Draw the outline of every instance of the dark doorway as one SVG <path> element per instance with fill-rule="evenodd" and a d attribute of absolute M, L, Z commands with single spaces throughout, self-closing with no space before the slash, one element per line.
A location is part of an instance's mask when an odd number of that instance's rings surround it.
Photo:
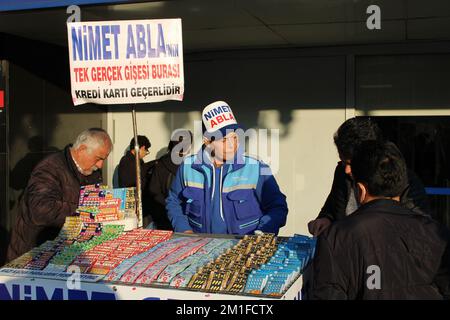
<path fill-rule="evenodd" d="M 450 116 L 388 116 L 384 117 L 373 117 L 381 128 L 386 138 L 396 143 L 402 152 L 409 167 L 419 176 L 426 188 L 436 218 L 443 223 L 450 226 L 450 168 L 449 164 L 450 156 Z"/>

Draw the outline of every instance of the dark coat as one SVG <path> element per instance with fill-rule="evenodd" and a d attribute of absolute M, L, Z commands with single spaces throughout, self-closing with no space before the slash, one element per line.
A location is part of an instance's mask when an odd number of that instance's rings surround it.
<path fill-rule="evenodd" d="M 151 178 L 148 187 L 148 192 L 152 201 L 152 207 L 150 212 L 153 220 L 155 223 L 158 229 L 165 230 L 171 230 L 173 229 L 170 221 L 167 215 L 166 205 L 165 201 L 168 195 L 172 182 L 176 175 L 179 166 L 172 162 L 170 151 L 156 161 L 152 170 Z"/>
<path fill-rule="evenodd" d="M 127 151 L 127 152 L 121 159 L 118 168 L 118 183 L 120 188 L 136 187 L 136 162 L 135 155 L 132 154 L 131 151 Z M 141 172 L 141 186 L 143 191 L 147 182 L 146 178 L 147 174 L 147 164 L 140 158 Z"/>
<path fill-rule="evenodd" d="M 68 146 L 62 151 L 51 155 L 44 159 L 34 168 L 32 172 L 23 196 L 19 205 L 18 215 L 12 233 L 7 256 L 8 261 L 17 257 L 48 240 L 54 239 L 58 234 L 65 221 L 65 218 L 74 214 L 78 206 L 80 189 L 81 185 L 88 185 L 102 182 L 102 174 L 100 169 L 89 176 L 85 176 L 79 173 L 73 160 L 70 154 L 70 146 Z"/>
<path fill-rule="evenodd" d="M 450 230 L 432 219 L 430 216 L 413 212 L 393 200 L 377 199 L 364 205 L 351 215 L 333 224 L 319 237 L 314 265 L 313 299 L 450 299 Z M 379 266 L 380 289 L 370 287 L 366 284 L 376 284 L 373 275 L 377 274 L 368 266 Z"/>
<path fill-rule="evenodd" d="M 136 162 L 135 155 L 132 154 L 131 151 L 127 151 L 127 153 L 122 157 L 118 166 L 118 183 L 120 188 L 136 187 Z M 143 217 L 145 218 L 144 223 L 147 224 L 151 221 L 146 219 L 149 217 L 149 213 L 152 207 L 151 199 L 147 195 L 146 190 L 148 186 L 148 170 L 152 167 L 154 160 L 146 163 L 141 159 L 139 159 L 141 168 L 141 185 L 142 203 Z"/>
<path fill-rule="evenodd" d="M 326 217 L 333 221 L 337 221 L 343 219 L 346 215 L 346 207 L 350 197 L 350 192 L 355 192 L 356 200 L 358 197 L 352 179 L 345 173 L 345 169 L 341 162 L 339 162 L 335 169 L 333 182 L 331 190 L 327 198 L 325 203 L 320 212 L 318 218 Z M 404 206 L 417 212 L 431 214 L 429 202 L 423 185 L 418 177 L 410 170 L 408 170 L 408 185 L 401 196 L 400 201 Z"/>

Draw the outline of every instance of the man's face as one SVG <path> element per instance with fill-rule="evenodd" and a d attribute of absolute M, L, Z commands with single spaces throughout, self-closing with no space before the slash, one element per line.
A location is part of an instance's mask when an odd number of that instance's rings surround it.
<path fill-rule="evenodd" d="M 104 145 L 94 148 L 90 150 L 87 146 L 83 145 L 80 146 L 78 156 L 79 154 L 78 165 L 84 170 L 83 175 L 90 175 L 95 171 L 102 168 L 105 161 L 111 151 L 111 147 L 110 143 L 106 142 L 105 141 Z"/>
<path fill-rule="evenodd" d="M 142 159 L 150 153 L 151 152 L 147 149 L 145 148 L 147 147 L 144 146 L 140 147 L 139 152 L 139 158 Z"/>
<path fill-rule="evenodd" d="M 224 162 L 230 159 L 233 159 L 237 152 L 238 146 L 238 137 L 236 133 L 232 132 L 227 134 L 223 139 L 211 142 L 211 147 L 214 151 L 215 158 L 220 161 Z"/>

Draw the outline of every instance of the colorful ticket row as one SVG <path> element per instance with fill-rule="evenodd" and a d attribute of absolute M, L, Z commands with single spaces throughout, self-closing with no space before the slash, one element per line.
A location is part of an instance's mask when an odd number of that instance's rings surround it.
<path fill-rule="evenodd" d="M 199 269 L 210 261 L 215 259 L 227 250 L 237 244 L 238 240 L 230 239 L 210 239 L 212 240 L 193 255 L 176 264 L 170 265 L 167 267 L 158 279 L 158 282 L 165 283 L 170 283 L 170 286 L 178 288 L 179 287 L 186 287 L 192 277 Z"/>
<path fill-rule="evenodd" d="M 125 260 L 145 252 L 159 243 L 167 241 L 171 236 L 173 232 L 169 231 L 135 229 L 135 230 L 123 234 L 113 240 L 107 241 L 81 254 L 72 262 L 71 266 L 78 266 L 83 273 L 89 273 L 103 275 L 110 273 L 111 271 Z"/>
<path fill-rule="evenodd" d="M 41 270 L 45 267 L 55 254 L 64 248 L 64 239 L 58 238 L 52 241 L 47 241 L 40 246 L 34 249 L 20 257 L 16 259 L 5 267 L 36 270 Z"/>
<path fill-rule="evenodd" d="M 199 239 L 186 239 L 186 243 L 180 243 L 176 250 L 172 251 L 171 254 L 167 255 L 162 259 L 151 265 L 135 280 L 135 283 L 140 284 L 150 284 L 157 281 L 167 266 L 175 264 L 181 261 L 194 254 L 201 248 L 208 243 L 212 239 L 203 238 Z M 170 279 L 170 274 L 166 274 L 163 278 Z"/>
<path fill-rule="evenodd" d="M 131 283 L 144 283 L 148 284 L 154 281 L 162 270 L 169 264 L 174 263 L 178 261 L 197 250 L 197 242 L 201 239 L 195 238 L 176 238 L 168 241 L 154 250 L 152 250 L 144 257 L 124 273 L 118 280 L 122 282 Z"/>
<path fill-rule="evenodd" d="M 123 233 L 123 226 L 119 225 L 104 225 L 97 223 L 89 224 L 83 223 L 83 229 L 86 233 L 80 235 L 74 239 L 70 239 L 66 240 L 66 246 L 61 251 L 57 252 L 48 264 L 48 266 L 44 269 L 47 271 L 65 271 L 70 264 L 81 254 L 107 241 L 115 239 Z"/>
<path fill-rule="evenodd" d="M 81 187 L 79 201 L 79 205 L 76 211 L 83 221 L 99 222 L 114 221 L 123 219 L 125 211 L 132 211 L 135 207 L 134 188 L 127 188 L 109 189 L 105 186 L 103 186 L 96 184 L 98 185 L 90 185 Z"/>
<path fill-rule="evenodd" d="M 303 271 L 304 268 L 314 256 L 315 244 L 315 239 L 300 235 L 296 235 L 285 242 L 280 243 L 276 252 L 267 264 L 262 265 L 261 268 L 251 271 L 246 284 L 244 292 L 254 294 L 261 294 L 275 296 L 282 296 L 289 287 Z"/>
<path fill-rule="evenodd" d="M 81 218 L 78 216 L 70 216 L 66 218 L 65 222 L 59 234 L 59 237 L 65 239 L 73 239 L 77 237 L 80 233 L 82 229 L 83 225 Z"/>
<path fill-rule="evenodd" d="M 265 234 L 252 236 L 247 235 L 242 239 L 231 249 L 229 249 L 223 254 L 213 261 L 202 267 L 189 281 L 188 288 L 201 291 L 216 292 L 239 293 L 243 291 L 246 284 L 246 280 L 252 269 L 254 269 L 267 262 L 275 252 L 277 248 L 277 238 L 272 234 Z"/>
<path fill-rule="evenodd" d="M 142 275 L 141 281 L 148 283 L 168 284 L 175 287 L 186 287 L 189 280 L 197 271 L 200 267 L 210 261 L 211 257 L 215 258 L 238 242 L 237 240 L 221 239 L 205 239 L 179 238 L 170 240 L 164 244 L 158 245 L 138 256 L 133 257 L 124 261 L 109 274 L 105 277 L 105 281 L 117 281 L 129 283 L 133 283 L 137 281 L 140 275 Z M 151 265 L 154 260 L 160 260 L 152 265 Z M 151 277 L 148 274 L 153 273 Z"/>

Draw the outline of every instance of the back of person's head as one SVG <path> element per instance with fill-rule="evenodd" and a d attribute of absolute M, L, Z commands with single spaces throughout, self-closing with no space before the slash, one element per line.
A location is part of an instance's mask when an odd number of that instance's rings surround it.
<path fill-rule="evenodd" d="M 77 137 L 73 145 L 73 149 L 78 149 L 81 145 L 85 145 L 90 153 L 97 148 L 102 147 L 107 144 L 111 150 L 113 145 L 110 137 L 108 133 L 104 129 L 98 128 L 90 128 L 81 132 Z"/>
<path fill-rule="evenodd" d="M 352 160 L 355 150 L 363 141 L 374 140 L 380 141 L 383 139 L 381 130 L 376 123 L 367 117 L 356 117 L 349 119 L 342 124 L 334 135 L 334 141 L 340 156 L 341 160 Z"/>
<path fill-rule="evenodd" d="M 144 147 L 147 151 L 151 146 L 151 144 L 149 140 L 146 136 L 138 135 L 137 138 L 139 146 L 139 148 Z M 133 137 L 130 142 L 130 151 L 134 149 L 135 147 L 135 140 Z"/>
<path fill-rule="evenodd" d="M 168 151 L 172 151 L 175 146 L 182 142 L 183 142 L 183 146 L 185 146 L 186 147 L 182 149 L 187 149 L 191 146 L 193 138 L 193 135 L 191 131 L 186 129 L 175 129 L 171 136 L 171 139 L 168 146 Z"/>
<path fill-rule="evenodd" d="M 373 196 L 382 197 L 395 197 L 400 196 L 405 189 L 408 183 L 406 163 L 399 149 L 392 142 L 370 141 L 366 141 L 361 143 L 355 151 L 352 161 L 352 174 L 355 182 L 364 184 L 369 194 Z"/>

